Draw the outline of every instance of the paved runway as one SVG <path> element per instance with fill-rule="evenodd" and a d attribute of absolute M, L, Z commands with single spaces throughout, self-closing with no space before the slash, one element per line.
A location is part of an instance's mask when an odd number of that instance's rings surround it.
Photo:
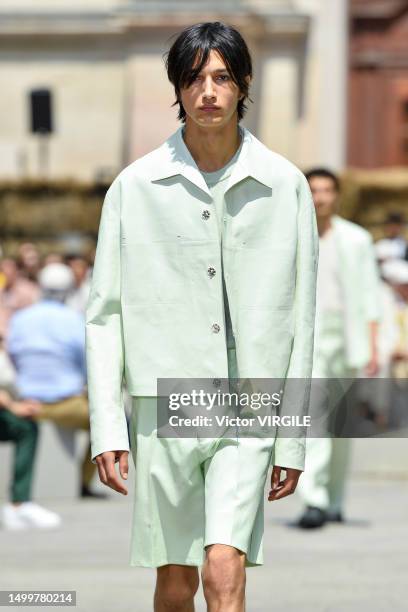
<path fill-rule="evenodd" d="M 299 499 L 294 495 L 273 503 L 266 502 L 265 566 L 247 569 L 247 612 L 380 612 L 385 611 L 402 612 L 408 609 L 406 589 L 408 570 L 408 480 L 403 478 L 391 480 L 353 477 L 348 486 L 347 505 L 348 522 L 344 525 L 330 525 L 317 532 L 303 532 L 287 525 L 300 513 Z M 144 568 L 132 568 L 127 564 L 131 513 L 133 498 L 114 494 L 107 500 L 41 500 L 42 504 L 61 513 L 65 524 L 57 530 L 45 532 L 35 531 L 14 534 L 0 530 L 0 589 L 68 589 L 77 591 L 77 610 L 84 612 L 150 612 L 156 570 Z M 197 612 L 204 612 L 206 608 L 201 593 L 197 600 Z"/>

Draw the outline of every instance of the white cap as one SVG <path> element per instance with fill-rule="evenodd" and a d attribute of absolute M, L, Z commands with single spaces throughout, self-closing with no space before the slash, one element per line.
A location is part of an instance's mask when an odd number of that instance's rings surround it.
<path fill-rule="evenodd" d="M 384 262 L 381 266 L 381 272 L 384 278 L 391 283 L 396 284 L 408 284 L 408 262 L 404 260 L 400 259 L 393 259 Z"/>
<path fill-rule="evenodd" d="M 54 262 L 46 265 L 41 269 L 38 275 L 38 281 L 41 288 L 45 291 L 68 291 L 74 286 L 75 278 L 71 268 L 64 264 L 58 262 Z"/>

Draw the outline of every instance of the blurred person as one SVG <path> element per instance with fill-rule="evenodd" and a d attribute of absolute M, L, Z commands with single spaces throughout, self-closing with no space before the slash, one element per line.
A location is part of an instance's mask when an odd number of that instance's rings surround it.
<path fill-rule="evenodd" d="M 373 420 L 375 424 L 385 430 L 389 422 L 389 416 L 392 403 L 392 395 L 393 391 L 392 376 L 393 356 L 398 343 L 398 334 L 397 307 L 394 292 L 382 274 L 379 283 L 379 305 L 381 313 L 378 328 L 377 352 L 378 356 L 378 373 L 372 376 L 367 376 L 363 368 L 359 373 L 359 379 L 357 395 L 360 405 L 362 414 Z M 376 249 L 378 264 L 381 272 L 381 261 L 386 261 L 387 257 L 383 259 L 384 249 Z"/>
<path fill-rule="evenodd" d="M 16 261 L 12 258 L 7 257 L 0 261 L 0 270 L 3 275 L 5 280 L 3 285 L 0 289 L 0 336 L 4 338 L 6 336 L 8 323 L 11 316 L 14 312 L 38 301 L 41 296 L 41 292 L 36 282 L 27 279 L 22 276 Z"/>
<path fill-rule="evenodd" d="M 385 227 L 385 238 L 378 240 L 376 244 L 377 249 L 388 249 L 389 253 L 388 257 L 403 259 L 408 261 L 408 242 L 404 236 L 405 220 L 403 214 L 398 212 L 390 212 L 386 218 L 384 223 Z"/>
<path fill-rule="evenodd" d="M 397 338 L 392 356 L 392 373 L 394 377 L 403 381 L 408 378 L 408 262 L 401 260 L 392 260 L 384 263 L 381 268 L 383 276 L 390 284 L 394 293 L 395 299 L 397 334 Z"/>
<path fill-rule="evenodd" d="M 80 255 L 68 255 L 65 259 L 65 263 L 70 266 L 75 278 L 74 286 L 67 297 L 66 304 L 77 311 L 85 314 L 86 307 L 89 296 L 90 288 L 90 267 L 86 258 Z"/>
<path fill-rule="evenodd" d="M 13 258 L 5 258 L 0 261 L 0 274 L 2 278 L 0 285 L 0 387 L 8 387 L 14 384 L 15 378 L 15 369 L 9 358 L 4 345 L 10 318 L 14 312 L 38 301 L 41 295 L 41 291 L 37 284 L 21 276 L 17 263 Z"/>
<path fill-rule="evenodd" d="M 380 317 L 379 302 L 379 275 L 371 235 L 363 228 L 339 216 L 337 212 L 340 184 L 338 177 L 326 168 L 315 168 L 306 173 L 314 200 L 319 236 L 319 259 L 317 283 L 313 370 L 312 375 L 314 379 L 338 379 L 345 392 L 350 384 L 349 379 L 354 379 L 361 367 L 369 377 L 378 373 L 378 322 Z M 347 437 L 334 437 L 322 433 L 320 437 L 308 437 L 306 443 L 306 456 L 305 469 L 297 490 L 306 508 L 295 524 L 301 528 L 320 528 L 328 521 L 343 521 L 344 492 L 351 448 L 351 439 Z M 311 405 L 317 418 L 318 404 L 316 395 L 316 406 Z"/>
<path fill-rule="evenodd" d="M 44 266 L 50 263 L 64 263 L 64 258 L 61 254 L 53 252 L 51 252 L 46 255 L 43 259 L 43 266 Z"/>
<path fill-rule="evenodd" d="M 29 242 L 25 242 L 20 245 L 18 249 L 18 262 L 22 275 L 34 282 L 36 282 L 38 273 L 41 267 L 41 255 L 36 245 Z"/>
<path fill-rule="evenodd" d="M 69 307 L 64 302 L 74 283 L 74 275 L 69 267 L 60 263 L 50 263 L 41 269 L 38 276 L 39 284 L 43 294 L 40 301 L 15 313 L 11 319 L 6 342 L 6 347 L 15 367 L 17 375 L 16 385 L 21 399 L 34 399 L 41 402 L 40 411 L 33 417 L 38 420 L 47 419 L 62 427 L 89 430 L 89 416 L 87 399 L 84 393 L 86 379 L 84 318 Z M 97 467 L 91 461 L 90 444 L 85 453 L 81 468 L 81 483 L 80 496 L 106 497 L 104 494 L 92 492 L 89 485 Z"/>
<path fill-rule="evenodd" d="M 40 412 L 40 402 L 31 399 L 21 400 L 14 398 L 6 389 L 0 389 L 0 442 L 14 442 L 13 474 L 10 480 L 9 491 L 10 501 L 1 507 L 0 522 L 3 528 L 9 530 L 20 530 L 32 527 L 37 528 L 48 528 L 55 527 L 61 524 L 61 519 L 59 515 L 47 509 L 32 501 L 32 491 L 33 473 L 38 440 L 38 426 L 33 417 Z"/>
<path fill-rule="evenodd" d="M 272 438 L 235 436 L 231 439 L 160 437 L 157 430 L 158 380 L 162 378 L 207 378 L 214 389 L 223 377 L 311 378 L 318 243 L 315 211 L 307 180 L 294 164 L 265 146 L 240 124 L 252 75 L 251 56 L 239 31 L 218 21 L 192 25 L 178 35 L 166 58 L 167 74 L 175 90 L 182 125 L 162 145 L 124 168 L 107 191 L 102 209 L 90 296 L 86 313 L 88 380 L 93 455 L 102 483 L 125 495 L 128 491 L 121 479 L 127 479 L 129 444 L 120 385 L 124 375 L 133 398 L 131 448 L 136 470 L 130 565 L 157 568 L 154 610 L 193 610 L 201 564 L 204 593 L 209 609 L 243 610 L 245 598 L 245 567 L 263 565 L 264 489 L 269 465 L 273 465 L 268 501 L 275 501 L 293 493 L 304 468 L 305 439 L 302 431 L 287 437 L 285 427 L 278 427 Z M 283 401 L 279 410 L 304 414 L 306 400 L 303 396 L 294 406 Z"/>

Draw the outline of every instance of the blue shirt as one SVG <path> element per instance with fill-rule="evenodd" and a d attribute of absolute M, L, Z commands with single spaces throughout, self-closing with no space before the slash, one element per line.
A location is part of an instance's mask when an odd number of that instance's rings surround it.
<path fill-rule="evenodd" d="M 54 402 L 83 392 L 86 381 L 85 340 L 85 321 L 82 315 L 58 301 L 43 299 L 31 306 L 18 310 L 11 318 L 7 335 L 7 349 L 16 369 L 17 377 L 16 384 L 21 399 L 29 398 L 47 402 Z"/>

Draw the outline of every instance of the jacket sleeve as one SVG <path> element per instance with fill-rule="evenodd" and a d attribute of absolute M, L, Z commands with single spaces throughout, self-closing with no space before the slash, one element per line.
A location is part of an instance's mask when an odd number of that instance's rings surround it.
<path fill-rule="evenodd" d="M 106 193 L 102 208 L 90 290 L 86 310 L 86 354 L 89 404 L 91 448 L 92 463 L 96 463 L 95 457 L 102 452 L 110 450 L 129 450 L 129 440 L 122 391 L 122 383 L 124 368 L 124 351 L 121 310 L 120 231 L 120 182 L 116 178 Z"/>
<path fill-rule="evenodd" d="M 317 274 L 319 243 L 315 210 L 311 192 L 306 177 L 300 172 L 297 194 L 298 199 L 297 228 L 297 256 L 294 315 L 294 337 L 291 355 L 286 376 L 286 380 L 278 412 L 280 416 L 297 416 L 301 418 L 309 413 L 309 403 L 313 358 Z M 271 464 L 279 466 L 304 470 L 306 441 L 306 428 L 302 426 L 278 426 L 273 451 L 271 457 Z"/>

